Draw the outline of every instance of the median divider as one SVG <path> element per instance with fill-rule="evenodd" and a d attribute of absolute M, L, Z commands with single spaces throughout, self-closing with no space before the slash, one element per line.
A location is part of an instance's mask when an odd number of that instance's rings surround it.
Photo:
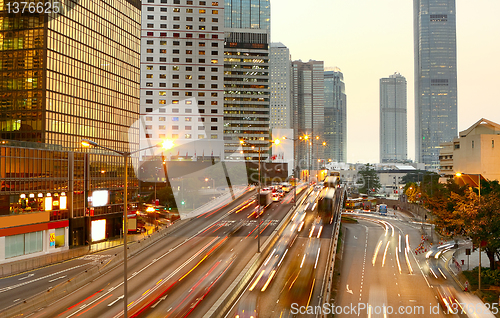
<path fill-rule="evenodd" d="M 245 288 L 250 282 L 253 277 L 264 261 L 290 221 L 292 216 L 298 207 L 298 204 L 288 212 L 278 226 L 263 244 L 261 247 L 262 252 L 259 254 L 255 254 L 245 267 L 217 301 L 214 304 L 202 318 L 223 318 L 233 306 L 238 299 L 241 293 L 244 292 Z M 299 197 L 297 197 L 297 201 L 299 201 Z M 308 195 L 311 192 L 307 192 Z"/>

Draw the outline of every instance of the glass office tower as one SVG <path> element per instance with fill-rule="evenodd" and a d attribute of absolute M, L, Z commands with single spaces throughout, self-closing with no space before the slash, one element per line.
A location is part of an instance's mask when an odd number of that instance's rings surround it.
<path fill-rule="evenodd" d="M 334 68 L 334 70 L 328 70 L 324 72 L 324 92 L 325 96 L 324 115 L 324 138 L 327 143 L 324 150 L 325 152 L 325 159 L 330 159 L 335 162 L 346 162 L 347 142 L 347 117 L 345 85 L 343 74 L 338 68 Z"/>
<path fill-rule="evenodd" d="M 270 30 L 270 0 L 225 0 L 225 28 L 258 29 Z"/>
<path fill-rule="evenodd" d="M 396 72 L 388 78 L 380 78 L 380 162 L 402 162 L 407 160 L 407 83 L 405 77 Z"/>
<path fill-rule="evenodd" d="M 41 224 L 65 219 L 64 228 L 69 223 L 69 245 L 82 245 L 90 241 L 90 227 L 93 221 L 107 218 L 106 237 L 118 236 L 122 232 L 124 167 L 122 156 L 96 149 L 82 150 L 81 140 L 87 137 L 100 145 L 119 151 L 127 151 L 139 145 L 138 130 L 130 127 L 139 119 L 140 59 L 140 0 L 123 0 L 103 1 L 81 0 L 70 9 L 61 4 L 64 14 L 9 14 L 7 4 L 15 1 L 0 1 L 0 163 L 0 196 L 2 219 L 0 226 L 14 227 L 18 233 L 29 233 L 31 223 Z M 47 206 L 41 210 L 39 205 L 29 206 L 29 198 L 39 198 L 47 201 L 64 193 L 67 200 L 67 213 L 56 214 L 57 208 Z M 107 205 L 93 208 L 90 200 L 93 190 L 106 189 L 109 194 Z M 137 199 L 138 182 L 130 164 L 128 196 L 132 203 Z M 15 223 L 20 214 L 26 222 Z"/>
<path fill-rule="evenodd" d="M 444 142 L 450 142 L 457 134 L 457 74 L 456 51 L 456 19 L 455 0 L 414 0 L 414 21 L 415 97 L 416 161 L 425 163 L 427 168 L 434 169 L 439 169 L 439 145 Z"/>

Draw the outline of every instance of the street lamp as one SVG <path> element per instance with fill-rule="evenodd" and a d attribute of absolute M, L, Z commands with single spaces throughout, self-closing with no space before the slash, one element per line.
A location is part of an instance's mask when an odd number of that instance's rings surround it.
<path fill-rule="evenodd" d="M 257 218 L 259 219 L 261 214 L 261 161 L 261 144 L 257 144 L 259 157 L 258 158 L 258 173 L 259 183 L 257 199 L 258 207 L 259 205 Z M 260 220 L 258 220 L 258 231 L 257 235 L 258 239 L 258 253 L 260 253 Z M 255 148 L 256 145 L 251 144 L 246 141 L 247 140 L 241 139 L 240 138 L 240 143 L 243 147 L 245 145 L 253 147 L 251 149 Z M 277 139 L 273 141 L 272 140 L 271 146 L 274 145 L 279 145 L 281 140 Z"/>
<path fill-rule="evenodd" d="M 85 147 L 89 147 L 91 146 L 104 149 L 121 155 L 124 159 L 124 166 L 125 170 L 124 179 L 124 207 L 123 218 L 124 246 L 124 317 L 127 318 L 127 244 L 128 222 L 128 205 L 127 201 L 128 191 L 128 158 L 133 154 L 145 150 L 157 147 L 160 147 L 166 150 L 171 149 L 174 145 L 173 140 L 165 140 L 160 144 L 158 144 L 131 152 L 118 151 L 104 146 L 102 146 L 93 141 L 86 139 L 82 139 L 81 144 Z"/>
<path fill-rule="evenodd" d="M 478 185 L 478 208 L 480 208 L 481 192 L 481 183 L 480 185 L 481 178 L 481 174 L 463 174 L 459 172 L 458 172 L 454 175 L 459 178 L 465 175 L 466 176 L 477 176 L 478 178 L 477 187 Z M 478 246 L 479 244 L 479 262 L 478 281 L 478 290 L 481 290 L 481 241 L 480 239 Z M 462 177 L 463 182 L 468 184 L 468 182 L 465 182 L 463 178 Z M 473 180 L 469 177 L 470 180 L 476 182 Z"/>
<path fill-rule="evenodd" d="M 212 180 L 213 184 L 212 190 L 213 189 L 212 191 L 215 195 L 215 180 L 213 179 L 205 178 L 206 183 L 207 182 L 210 180 Z"/>

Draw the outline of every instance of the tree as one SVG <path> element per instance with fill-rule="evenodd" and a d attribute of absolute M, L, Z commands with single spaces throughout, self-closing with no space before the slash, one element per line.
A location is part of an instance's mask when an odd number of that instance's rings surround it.
<path fill-rule="evenodd" d="M 371 168 L 370 164 L 367 164 L 361 168 L 358 173 L 358 178 L 361 182 L 361 186 L 358 189 L 360 193 L 364 193 L 368 194 L 372 192 L 377 192 L 381 186 L 379 178 L 377 173 L 375 169 Z"/>

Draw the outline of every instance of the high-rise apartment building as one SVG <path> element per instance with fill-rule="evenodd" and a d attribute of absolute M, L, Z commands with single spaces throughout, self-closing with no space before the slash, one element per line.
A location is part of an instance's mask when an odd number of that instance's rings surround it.
<path fill-rule="evenodd" d="M 0 10 L 0 33 L 2 52 L 0 56 L 0 146 L 0 260 L 14 260 L 27 254 L 54 252 L 72 245 L 81 245 L 97 240 L 119 236 L 122 231 L 123 199 L 127 194 L 131 203 L 137 198 L 138 184 L 130 164 L 129 193 L 123 193 L 124 166 L 122 156 L 96 149 L 83 150 L 81 143 L 83 138 L 90 139 L 105 147 L 119 151 L 129 151 L 139 145 L 138 129 L 132 126 L 139 119 L 140 51 L 140 0 L 116 0 L 111 3 L 103 1 L 82 1 L 75 5 L 61 2 L 60 7 L 64 14 L 8 14 L 7 1 L 3 1 Z M 107 200 L 100 205 L 92 201 L 94 190 L 107 189 Z M 98 222 L 105 237 L 92 236 L 91 231 Z"/>
<path fill-rule="evenodd" d="M 439 157 L 440 143 L 452 141 L 457 134 L 457 74 L 456 51 L 456 17 L 455 0 L 414 0 L 414 22 L 415 112 L 416 161 L 425 163 L 427 168 L 439 169 Z"/>
<path fill-rule="evenodd" d="M 270 132 L 269 127 L 269 63 L 270 7 L 269 0 L 225 0 L 225 32 L 224 69 L 224 159 L 258 161 L 260 147 L 261 161 L 267 160 L 268 156 Z M 247 145 L 241 149 L 240 140 L 244 139 L 255 147 Z"/>
<path fill-rule="evenodd" d="M 308 141 L 296 141 L 295 146 L 296 152 L 296 164 L 298 164 L 300 170 L 314 169 L 319 166 L 316 162 L 317 159 L 325 159 L 323 150 L 324 132 L 324 110 L 325 98 L 324 91 L 325 87 L 324 82 L 324 62 L 311 60 L 308 62 L 299 61 L 292 61 L 293 95 L 293 124 L 294 134 L 298 139 L 302 136 L 308 136 Z"/>
<path fill-rule="evenodd" d="M 388 78 L 380 78 L 380 163 L 404 161 L 407 160 L 407 83 L 405 77 L 396 72 Z"/>
<path fill-rule="evenodd" d="M 291 116 L 292 112 L 291 107 L 291 62 L 289 49 L 281 43 L 271 43 L 270 46 L 269 71 L 270 77 L 269 87 L 270 91 L 270 129 L 287 129 L 291 128 Z"/>
<path fill-rule="evenodd" d="M 324 155 L 325 159 L 337 162 L 347 162 L 347 115 L 345 85 L 343 74 L 340 69 L 336 68 L 331 69 L 327 68 L 324 74 L 324 92 L 325 96 L 324 113 L 324 139 L 326 143 L 324 150 Z"/>
<path fill-rule="evenodd" d="M 223 69 L 224 47 L 224 3 L 219 1 L 179 0 L 172 1 L 158 0 L 151 0 L 143 3 L 141 47 L 141 119 L 140 123 L 141 139 L 143 146 L 158 144 L 161 140 L 168 139 L 173 141 L 175 148 L 167 152 L 166 160 L 174 160 L 208 156 L 220 158 L 223 152 L 223 116 L 224 80 Z"/>

